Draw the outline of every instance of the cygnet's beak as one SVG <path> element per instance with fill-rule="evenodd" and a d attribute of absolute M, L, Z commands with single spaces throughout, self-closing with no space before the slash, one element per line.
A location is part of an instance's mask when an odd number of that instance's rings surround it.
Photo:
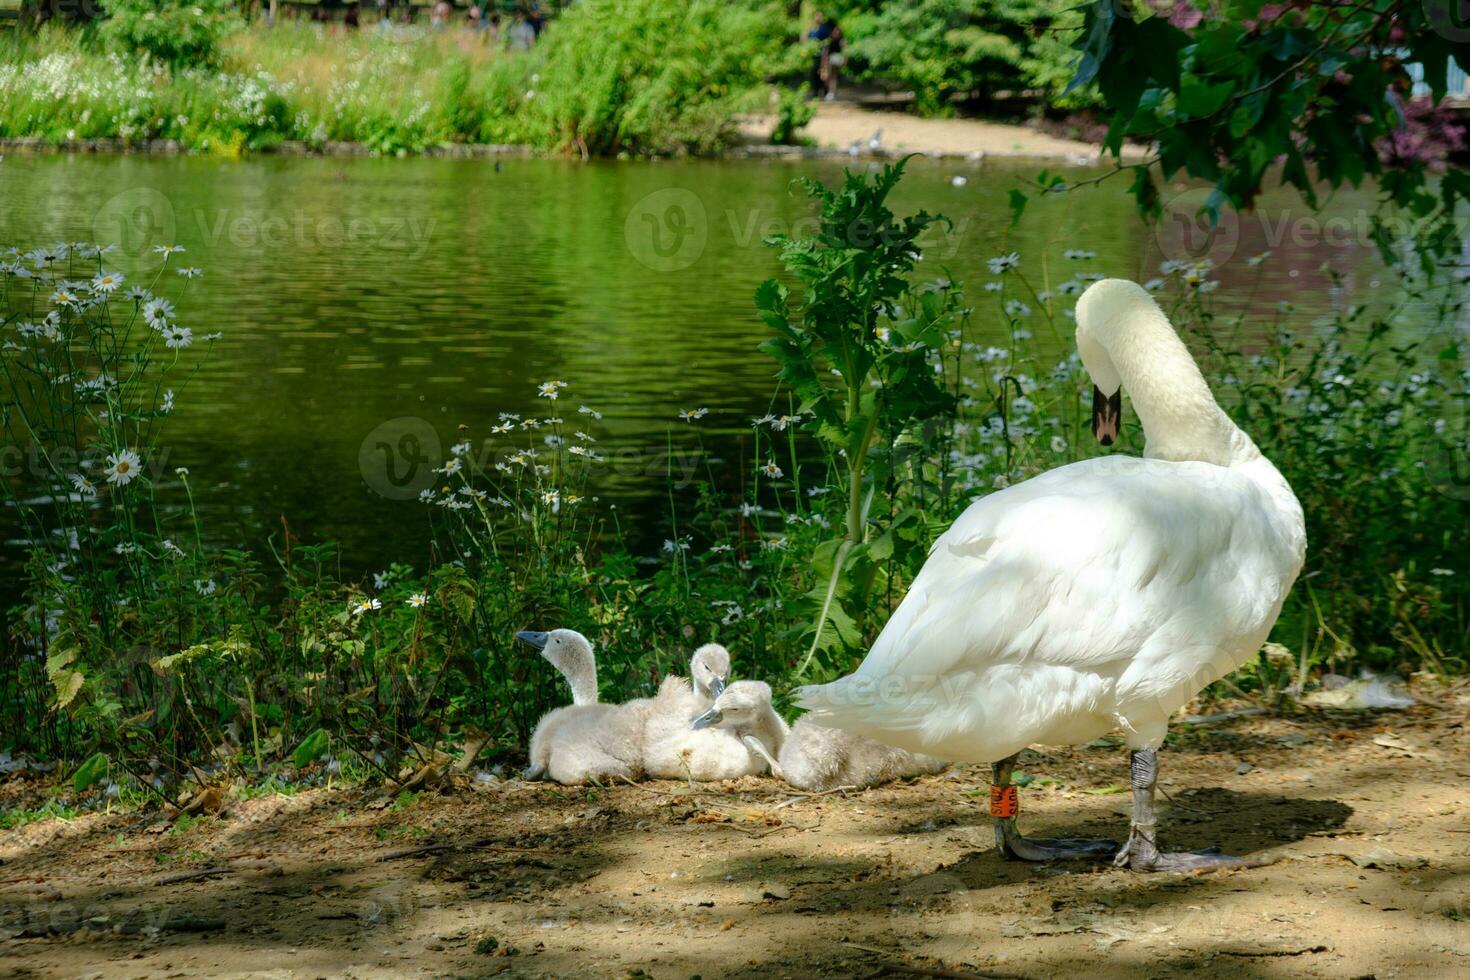
<path fill-rule="evenodd" d="M 727 681 L 725 677 L 719 676 L 714 676 L 710 684 L 711 696 L 717 699 L 727 686 Z"/>
<path fill-rule="evenodd" d="M 718 723 L 722 720 L 722 712 L 716 707 L 711 707 L 705 712 L 692 720 L 691 725 L 691 730 L 698 730 L 703 729 Z"/>
<path fill-rule="evenodd" d="M 544 650 L 550 636 L 547 632 L 535 631 L 521 631 L 516 634 L 516 638 L 522 642 L 538 650 Z"/>

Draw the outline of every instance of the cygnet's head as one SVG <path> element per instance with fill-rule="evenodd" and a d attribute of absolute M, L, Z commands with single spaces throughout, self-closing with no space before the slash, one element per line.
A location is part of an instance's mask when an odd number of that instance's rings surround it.
<path fill-rule="evenodd" d="M 730 670 L 730 654 L 726 648 L 718 644 L 710 643 L 702 646 L 696 650 L 691 659 L 690 672 L 691 680 L 697 692 L 712 699 L 718 698 L 727 686 Z"/>
<path fill-rule="evenodd" d="M 768 684 L 758 681 L 737 681 L 725 688 L 709 709 L 691 721 L 691 728 L 696 730 L 710 727 L 737 730 L 755 728 L 764 713 L 771 708 L 772 692 Z"/>
<path fill-rule="evenodd" d="M 549 632 L 523 631 L 516 634 L 517 639 L 538 651 L 549 663 L 565 674 L 593 663 L 593 649 L 589 640 L 577 631 L 566 629 L 556 629 Z"/>

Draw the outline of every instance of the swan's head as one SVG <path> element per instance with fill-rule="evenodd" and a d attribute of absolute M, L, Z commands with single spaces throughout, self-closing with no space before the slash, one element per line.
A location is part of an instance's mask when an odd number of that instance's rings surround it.
<path fill-rule="evenodd" d="M 589 640 L 578 632 L 568 629 L 556 629 L 548 632 L 523 631 L 516 634 L 517 639 L 540 652 L 541 656 L 564 674 L 575 672 L 593 662 L 593 649 Z"/>
<path fill-rule="evenodd" d="M 1092 424 L 1093 434 L 1102 445 L 1109 446 L 1119 438 L 1121 422 L 1121 378 L 1110 352 L 1134 318 L 1133 314 L 1149 310 L 1159 313 L 1156 303 L 1150 294 L 1135 282 L 1118 279 L 1105 279 L 1094 283 L 1080 296 L 1076 309 L 1076 338 L 1079 355 L 1094 384 Z"/>
<path fill-rule="evenodd" d="M 691 659 L 690 670 L 690 677 L 697 692 L 710 699 L 718 698 L 727 686 L 730 670 L 730 654 L 726 648 L 718 644 L 711 643 L 702 646 L 696 650 Z"/>
<path fill-rule="evenodd" d="M 772 691 L 768 684 L 758 681 L 737 681 L 725 688 L 709 709 L 691 721 L 691 728 L 696 730 L 711 727 L 737 730 L 755 728 L 763 714 L 771 708 Z"/>

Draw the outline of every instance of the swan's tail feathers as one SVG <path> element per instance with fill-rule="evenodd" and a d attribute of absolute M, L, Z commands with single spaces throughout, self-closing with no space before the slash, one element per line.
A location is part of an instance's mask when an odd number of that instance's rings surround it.
<path fill-rule="evenodd" d="M 807 710 L 814 723 L 840 729 L 913 751 L 922 752 L 932 748 L 937 732 L 933 727 L 935 697 L 930 684 L 893 674 L 878 678 L 857 673 L 826 684 L 801 687 L 794 692 L 796 702 Z"/>

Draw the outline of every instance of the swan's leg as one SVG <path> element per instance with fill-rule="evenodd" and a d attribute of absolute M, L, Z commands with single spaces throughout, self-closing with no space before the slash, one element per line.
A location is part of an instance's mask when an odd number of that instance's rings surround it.
<path fill-rule="evenodd" d="M 991 812 L 994 820 L 997 849 L 1003 857 L 1013 860 L 1042 861 L 1068 859 L 1100 861 L 1112 856 L 1119 846 L 1111 840 L 1065 839 L 1029 839 L 1020 835 L 1016 828 L 1015 788 L 1011 784 L 1011 775 L 1016 759 L 1014 755 L 993 765 Z"/>
<path fill-rule="evenodd" d="M 1156 821 L 1153 803 L 1158 768 L 1157 749 L 1134 750 L 1130 756 L 1131 779 L 1133 796 L 1133 812 L 1129 838 L 1115 858 L 1115 865 L 1142 872 L 1161 871 L 1183 871 L 1260 866 L 1271 862 L 1267 860 L 1238 858 L 1224 855 L 1215 850 L 1199 852 L 1159 852 L 1156 843 Z"/>
<path fill-rule="evenodd" d="M 770 753 L 762 741 L 753 734 L 747 733 L 741 736 L 741 740 L 747 747 L 765 760 L 769 767 L 771 774 L 777 778 L 786 779 L 778 762 Z"/>
<path fill-rule="evenodd" d="M 521 779 L 528 781 L 538 781 L 544 779 L 547 771 L 546 766 L 538 763 L 527 767 L 522 773 Z"/>

